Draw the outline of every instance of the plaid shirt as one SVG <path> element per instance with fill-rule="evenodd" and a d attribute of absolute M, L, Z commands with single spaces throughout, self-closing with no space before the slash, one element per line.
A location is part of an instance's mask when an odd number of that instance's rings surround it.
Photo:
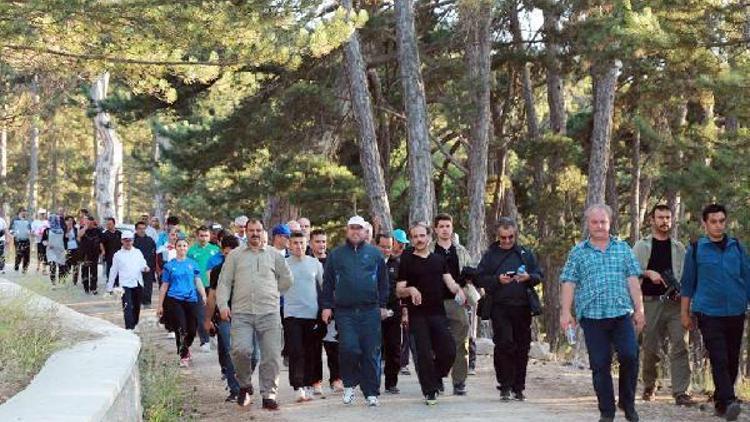
<path fill-rule="evenodd" d="M 612 236 L 605 251 L 596 248 L 587 240 L 576 245 L 571 251 L 560 276 L 561 282 L 571 282 L 575 284 L 575 306 L 578 319 L 584 318 L 595 319 L 613 318 L 632 313 L 634 309 L 628 286 L 627 278 L 640 276 L 642 271 L 636 258 L 627 243 Z"/>

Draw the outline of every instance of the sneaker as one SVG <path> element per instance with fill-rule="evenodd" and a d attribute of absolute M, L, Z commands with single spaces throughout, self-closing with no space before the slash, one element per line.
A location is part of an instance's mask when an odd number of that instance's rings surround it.
<path fill-rule="evenodd" d="M 386 387 L 385 390 L 387 393 L 395 395 L 400 393 L 400 389 L 398 387 L 394 386 L 389 386 L 391 387 Z"/>
<path fill-rule="evenodd" d="M 175 333 L 173 332 L 168 332 L 167 334 L 167 338 L 170 339 L 175 339 Z M 93 293 L 96 294 L 96 292 Z"/>
<path fill-rule="evenodd" d="M 312 393 L 315 395 L 323 395 L 323 390 L 321 382 L 317 382 L 313 384 L 312 389 Z"/>
<path fill-rule="evenodd" d="M 298 402 L 298 403 L 307 401 L 307 395 L 305 389 L 306 388 L 296 388 L 295 391 L 296 402 Z"/>
<path fill-rule="evenodd" d="M 348 405 L 352 403 L 355 399 L 355 392 L 354 388 L 350 387 L 344 387 L 343 402 L 344 404 Z"/>
<path fill-rule="evenodd" d="M 503 401 L 510 401 L 511 399 L 511 394 L 509 389 L 501 389 L 501 394 L 500 394 L 502 402 Z"/>
<path fill-rule="evenodd" d="M 271 411 L 275 411 L 279 410 L 280 407 L 278 403 L 275 399 L 265 398 L 262 401 L 262 408 Z"/>
<path fill-rule="evenodd" d="M 520 401 L 526 401 L 526 396 L 522 393 L 524 392 L 514 392 L 513 395 L 513 400 Z"/>
<path fill-rule="evenodd" d="M 697 404 L 697 401 L 690 396 L 690 395 L 686 393 L 681 393 L 683 394 L 678 394 L 675 398 L 675 404 L 678 406 L 686 406 L 688 407 Z"/>
<path fill-rule="evenodd" d="M 655 393 L 655 388 L 653 387 L 645 387 L 643 392 L 642 399 L 645 401 L 651 401 L 654 399 Z"/>
<path fill-rule="evenodd" d="M 629 411 L 625 411 L 625 419 L 630 422 L 639 422 L 639 416 L 636 410 L 634 409 L 633 409 Z"/>
<path fill-rule="evenodd" d="M 340 392 L 344 391 L 344 388 L 342 380 L 338 379 L 336 380 L 334 380 L 331 384 L 331 389 L 335 392 Z"/>
<path fill-rule="evenodd" d="M 94 290 L 90 292 L 92 293 L 90 294 L 94 295 L 98 295 L 98 292 L 95 290 Z"/>
<path fill-rule="evenodd" d="M 736 401 L 732 401 L 727 407 L 724 413 L 724 418 L 728 421 L 736 421 L 741 411 L 741 404 Z"/>
<path fill-rule="evenodd" d="M 377 396 L 368 396 L 366 399 L 366 403 L 368 407 L 375 407 L 379 406 L 379 401 Z"/>
<path fill-rule="evenodd" d="M 238 393 L 236 392 L 230 392 L 230 393 L 225 400 L 225 402 L 233 402 L 237 401 L 238 395 Z"/>
<path fill-rule="evenodd" d="M 200 350 L 204 353 L 210 353 L 211 351 L 211 347 L 209 342 L 207 342 L 200 345 Z"/>
<path fill-rule="evenodd" d="M 614 422 L 614 417 L 602 416 L 599 418 L 599 422 Z"/>
<path fill-rule="evenodd" d="M 467 374 L 471 376 L 476 376 L 477 374 L 476 369 L 474 368 L 469 368 Z"/>
<path fill-rule="evenodd" d="M 251 403 L 251 392 L 246 388 L 240 388 L 239 392 L 237 396 L 237 404 L 243 407 L 249 406 Z"/>
<path fill-rule="evenodd" d="M 434 392 L 426 394 L 425 397 L 425 404 L 429 406 L 432 406 L 437 404 L 437 394 Z"/>
<path fill-rule="evenodd" d="M 400 373 L 402 375 L 410 375 L 410 371 L 408 367 L 405 366 L 401 368 Z"/>
<path fill-rule="evenodd" d="M 466 383 L 460 383 L 462 384 L 454 385 L 453 390 L 453 394 L 455 395 L 462 396 L 467 394 L 467 390 L 465 384 Z"/>
<path fill-rule="evenodd" d="M 180 358 L 179 365 L 182 368 L 188 368 L 190 363 L 190 361 L 189 357 L 182 357 L 184 358 Z"/>

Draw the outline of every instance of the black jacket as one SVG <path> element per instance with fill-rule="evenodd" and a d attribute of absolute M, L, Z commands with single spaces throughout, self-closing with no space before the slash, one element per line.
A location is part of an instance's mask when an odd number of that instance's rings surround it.
<path fill-rule="evenodd" d="M 156 268 L 156 245 L 153 239 L 148 235 L 141 237 L 136 234 L 133 241 L 133 246 L 141 251 L 143 255 L 148 267 L 152 269 Z"/>
<path fill-rule="evenodd" d="M 492 298 L 492 304 L 518 306 L 528 305 L 528 295 L 526 289 L 535 286 L 540 283 L 543 277 L 535 256 L 531 251 L 518 245 L 509 250 L 500 249 L 499 242 L 494 242 L 483 255 L 478 267 L 480 286 L 484 288 L 488 298 Z M 531 278 L 528 282 L 513 282 L 504 285 L 499 282 L 498 276 L 510 271 L 516 271 L 523 264 Z"/>

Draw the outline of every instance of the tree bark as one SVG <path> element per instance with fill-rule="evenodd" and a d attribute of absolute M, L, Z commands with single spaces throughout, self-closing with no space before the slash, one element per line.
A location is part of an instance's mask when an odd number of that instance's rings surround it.
<path fill-rule="evenodd" d="M 351 99 L 359 134 L 359 153 L 365 184 L 365 188 L 370 202 L 371 212 L 374 218 L 378 219 L 383 230 L 391 232 L 393 228 L 389 203 L 381 166 L 370 94 L 368 90 L 365 69 L 365 63 L 361 52 L 358 34 L 356 29 L 344 47 L 345 64 L 348 76 Z M 343 0 L 342 5 L 351 13 L 352 5 L 351 0 Z"/>
<path fill-rule="evenodd" d="M 96 184 L 95 194 L 97 213 L 101 221 L 111 216 L 119 221 L 117 193 L 122 191 L 117 187 L 121 173 L 123 154 L 122 143 L 113 127 L 113 123 L 108 113 L 101 109 L 100 103 L 106 98 L 110 73 L 104 72 L 96 81 L 91 88 L 90 95 L 97 112 L 93 118 L 97 144 L 96 172 L 95 176 Z"/>
<path fill-rule="evenodd" d="M 39 90 L 39 80 L 38 75 L 34 74 L 32 79 L 31 88 L 32 99 L 34 106 L 36 115 L 32 124 L 30 135 L 30 142 L 29 149 L 30 153 L 29 164 L 28 189 L 28 210 L 31 215 L 35 215 L 37 206 L 37 200 L 38 188 L 37 183 L 39 170 L 38 166 L 39 138 L 40 130 L 38 124 L 40 118 L 38 114 L 39 110 L 40 97 Z"/>
<path fill-rule="evenodd" d="M 591 70 L 594 88 L 594 107 L 593 128 L 591 138 L 591 152 L 588 171 L 588 185 L 586 201 L 586 207 L 595 204 L 605 203 L 606 177 L 610 154 L 610 147 L 614 107 L 615 92 L 620 64 L 614 60 L 608 60 L 603 62 L 598 62 L 593 65 Z"/>
<path fill-rule="evenodd" d="M 398 45 L 399 66 L 402 84 L 405 113 L 407 118 L 407 123 L 409 166 L 409 185 L 410 195 L 409 222 L 422 221 L 431 222 L 435 207 L 435 191 L 432 179 L 433 171 L 429 135 L 429 124 L 424 87 L 420 66 L 421 66 L 415 31 L 414 12 L 414 0 L 395 0 L 396 26 Z"/>
<path fill-rule="evenodd" d="M 619 197 L 617 189 L 616 170 L 614 162 L 614 154 L 610 150 L 610 154 L 606 177 L 606 188 L 605 192 L 606 202 L 611 208 L 613 213 L 612 220 L 610 223 L 610 233 L 614 235 L 619 235 Z"/>
<path fill-rule="evenodd" d="M 153 156 L 154 164 L 152 174 L 154 185 L 154 214 L 159 220 L 161 224 L 165 224 L 166 220 L 166 197 L 162 187 L 159 169 L 159 165 L 161 160 L 161 149 L 168 149 L 170 145 L 170 139 L 155 133 L 154 135 Z"/>
<path fill-rule="evenodd" d="M 468 163 L 469 173 L 468 177 L 469 221 L 467 248 L 472 257 L 478 258 L 486 245 L 485 228 L 485 197 L 487 174 L 487 156 L 490 134 L 491 111 L 490 106 L 490 71 L 492 4 L 490 0 L 477 0 L 475 1 L 462 1 L 460 8 L 460 17 L 466 29 L 466 49 L 465 53 L 470 90 L 470 132 L 471 142 L 469 150 Z"/>
<path fill-rule="evenodd" d="M 386 111 L 387 103 L 383 95 L 382 83 L 379 75 L 376 69 L 368 69 L 367 75 L 375 105 L 378 109 L 377 129 L 376 131 L 380 156 L 380 162 L 387 188 L 390 185 L 390 164 L 391 148 L 390 121 Z"/>
<path fill-rule="evenodd" d="M 564 90 L 564 86 L 559 58 L 561 50 L 558 40 L 559 34 L 559 13 L 548 8 L 544 8 L 543 12 L 544 20 L 543 27 L 545 34 L 545 41 L 546 47 L 545 54 L 545 58 L 547 73 L 547 81 L 546 79 L 548 105 L 550 110 L 550 126 L 552 133 L 560 135 L 565 135 L 567 118 L 565 106 Z"/>
<path fill-rule="evenodd" d="M 641 219 L 640 213 L 641 169 L 640 147 L 641 139 L 641 134 L 637 124 L 634 128 L 631 161 L 631 186 L 629 210 L 630 218 L 630 244 L 633 245 L 640 239 Z"/>

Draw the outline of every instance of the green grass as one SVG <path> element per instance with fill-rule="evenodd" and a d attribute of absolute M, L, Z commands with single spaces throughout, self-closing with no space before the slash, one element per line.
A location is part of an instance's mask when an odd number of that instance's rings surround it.
<path fill-rule="evenodd" d="M 71 341 L 64 336 L 61 326 L 56 322 L 55 313 L 51 311 L 43 312 L 36 310 L 30 310 L 28 306 L 31 297 L 21 296 L 0 303 L 0 402 L 4 402 L 11 396 L 24 388 L 41 368 L 52 353 L 68 345 Z"/>
<path fill-rule="evenodd" d="M 190 407 L 193 400 L 193 390 L 185 387 L 185 383 L 174 360 L 160 356 L 154 346 L 144 341 L 139 358 L 140 381 L 142 389 L 142 402 L 144 413 L 144 420 L 152 422 L 173 422 L 189 420 L 193 420 L 194 410 Z"/>

